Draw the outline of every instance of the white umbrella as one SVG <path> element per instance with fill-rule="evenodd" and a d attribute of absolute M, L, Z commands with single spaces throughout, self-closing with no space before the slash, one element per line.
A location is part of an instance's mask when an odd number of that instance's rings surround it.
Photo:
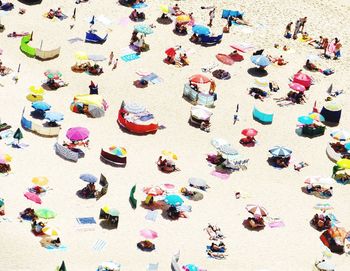
<path fill-rule="evenodd" d="M 102 271 L 107 269 L 109 270 L 113 270 L 117 271 L 120 270 L 121 265 L 112 261 L 105 261 L 107 262 L 103 262 L 99 265 L 98 270 L 98 271 Z"/>
<path fill-rule="evenodd" d="M 331 262 L 327 260 L 324 260 L 315 265 L 317 266 L 316 267 L 321 271 L 331 271 L 335 270 L 335 265 Z"/>
<path fill-rule="evenodd" d="M 204 180 L 199 178 L 195 178 L 191 177 L 193 178 L 189 178 L 188 182 L 190 183 L 188 184 L 191 184 L 195 186 L 207 186 L 207 182 Z"/>
<path fill-rule="evenodd" d="M 211 116 L 213 113 L 205 107 L 204 106 L 196 105 L 198 106 L 193 106 L 191 109 L 191 115 L 196 118 L 200 120 L 208 120 Z"/>
<path fill-rule="evenodd" d="M 222 145 L 227 145 L 228 143 L 227 141 L 221 138 L 214 138 L 211 140 L 211 144 L 216 148 L 218 148 Z"/>

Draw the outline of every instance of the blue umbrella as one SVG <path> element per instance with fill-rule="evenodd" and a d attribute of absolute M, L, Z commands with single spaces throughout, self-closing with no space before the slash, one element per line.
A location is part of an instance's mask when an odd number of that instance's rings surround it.
<path fill-rule="evenodd" d="M 266 56 L 260 55 L 253 55 L 251 58 L 252 63 L 253 63 L 258 66 L 266 67 L 266 66 L 270 65 L 270 61 L 269 60 Z"/>
<path fill-rule="evenodd" d="M 210 30 L 207 26 L 201 25 L 195 25 L 192 27 L 192 31 L 196 34 L 201 35 L 208 35 L 210 34 Z"/>
<path fill-rule="evenodd" d="M 350 141 L 349 143 L 347 143 L 343 146 L 347 149 L 345 150 L 350 150 Z"/>
<path fill-rule="evenodd" d="M 197 266 L 192 264 L 187 264 L 186 266 L 185 264 L 186 271 L 198 271 L 199 270 Z"/>
<path fill-rule="evenodd" d="M 174 194 L 170 195 L 168 195 L 166 196 L 164 201 L 168 204 L 171 205 L 182 205 L 183 201 L 184 202 L 182 198 L 178 195 Z"/>
<path fill-rule="evenodd" d="M 302 123 L 300 124 L 308 125 L 312 124 L 314 121 L 311 117 L 307 116 L 302 116 L 298 117 L 298 122 Z"/>
<path fill-rule="evenodd" d="M 152 34 L 153 32 L 152 28 L 148 25 L 142 24 L 138 24 L 140 25 L 137 25 L 133 28 L 138 32 L 146 35 L 148 34 Z"/>
<path fill-rule="evenodd" d="M 49 122 L 56 122 L 60 121 L 64 119 L 64 115 L 61 113 L 48 111 L 48 112 L 45 113 L 45 119 L 49 120 Z"/>
<path fill-rule="evenodd" d="M 50 109 L 51 107 L 50 105 L 45 102 L 41 101 L 37 101 L 37 102 L 32 103 L 32 108 L 36 109 L 34 110 L 39 110 L 46 111 Z"/>
<path fill-rule="evenodd" d="M 80 179 L 84 181 L 89 183 L 93 183 L 97 182 L 97 177 L 94 176 L 94 175 L 86 173 L 87 174 L 82 174 L 80 175 Z"/>
<path fill-rule="evenodd" d="M 280 146 L 276 146 L 272 148 L 268 151 L 275 157 L 289 157 L 291 154 L 292 152 L 293 151 L 285 147 Z"/>

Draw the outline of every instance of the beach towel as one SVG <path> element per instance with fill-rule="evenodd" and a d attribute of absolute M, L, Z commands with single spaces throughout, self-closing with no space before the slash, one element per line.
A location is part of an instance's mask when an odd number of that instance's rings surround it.
<path fill-rule="evenodd" d="M 141 79 L 152 83 L 153 84 L 159 83 L 163 81 L 162 80 L 159 76 L 154 73 L 151 73 L 147 75 L 142 77 Z"/>
<path fill-rule="evenodd" d="M 94 218 L 95 217 L 80 217 L 76 218 L 76 219 L 79 224 L 96 224 L 96 222 Z"/>
<path fill-rule="evenodd" d="M 141 58 L 139 57 L 141 56 L 135 53 L 133 53 L 131 54 L 123 55 L 121 58 L 123 61 L 128 62 Z"/>
<path fill-rule="evenodd" d="M 125 18 L 121 18 L 118 22 L 118 25 L 124 26 L 128 25 L 131 21 L 129 17 L 123 17 Z"/>
<path fill-rule="evenodd" d="M 132 7 L 133 9 L 137 9 L 149 7 L 148 6 L 146 3 L 137 3 L 139 4 L 134 4 Z"/>
<path fill-rule="evenodd" d="M 103 61 L 107 59 L 105 56 L 101 55 L 90 55 L 89 53 L 88 58 L 88 59 L 96 62 L 99 61 Z"/>
<path fill-rule="evenodd" d="M 72 44 L 79 41 L 84 41 L 84 40 L 78 37 L 76 37 L 74 38 L 68 39 L 68 43 L 69 42 Z"/>
<path fill-rule="evenodd" d="M 270 228 L 275 228 L 284 227 L 285 225 L 283 221 L 281 219 L 277 218 L 268 218 L 268 224 Z"/>
<path fill-rule="evenodd" d="M 157 271 L 158 269 L 159 263 L 153 264 L 154 263 L 150 263 L 147 268 L 147 271 Z"/>
<path fill-rule="evenodd" d="M 100 240 L 97 240 L 93 247 L 93 250 L 98 251 L 100 251 L 106 246 L 107 242 L 103 240 L 99 239 Z"/>
<path fill-rule="evenodd" d="M 46 249 L 49 251 L 67 251 L 68 248 L 66 247 L 68 246 L 62 245 L 58 247 L 57 247 L 53 245 L 49 245 L 51 246 L 47 246 Z"/>
<path fill-rule="evenodd" d="M 149 210 L 146 215 L 145 218 L 147 220 L 153 221 L 155 222 L 157 218 L 158 213 L 157 210 L 152 211 L 150 210 Z"/>

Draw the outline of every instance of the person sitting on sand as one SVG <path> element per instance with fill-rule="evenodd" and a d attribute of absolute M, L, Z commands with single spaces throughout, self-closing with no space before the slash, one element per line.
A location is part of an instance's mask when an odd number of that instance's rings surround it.
<path fill-rule="evenodd" d="M 61 18 L 63 14 L 62 15 L 62 11 L 60 7 L 57 7 L 59 8 L 55 11 L 55 15 L 57 18 Z"/>
<path fill-rule="evenodd" d="M 225 252 L 226 248 L 225 249 L 225 244 L 222 242 L 218 243 L 220 244 L 215 244 L 213 241 L 210 247 L 210 250 L 213 252 Z"/>
<path fill-rule="evenodd" d="M 207 121 L 202 121 L 200 125 L 200 129 L 203 131 L 208 132 L 210 132 L 210 128 L 211 124 L 210 124 L 209 120 L 205 120 Z"/>
<path fill-rule="evenodd" d="M 269 55 L 267 56 L 269 60 L 273 63 L 275 63 L 280 66 L 285 65 L 289 62 L 285 61 L 282 55 L 280 55 L 280 57 L 275 58 L 270 55 Z"/>
<path fill-rule="evenodd" d="M 310 59 L 307 59 L 306 63 L 305 64 L 305 68 L 310 71 L 320 71 L 320 70 L 315 64 L 310 61 Z"/>
<path fill-rule="evenodd" d="M 130 19 L 135 21 L 136 20 L 138 19 L 139 14 L 135 8 L 131 13 L 130 15 Z"/>
<path fill-rule="evenodd" d="M 52 9 L 50 9 L 47 15 L 47 18 L 52 19 L 55 17 L 55 11 Z"/>
<path fill-rule="evenodd" d="M 219 253 L 213 252 L 210 250 L 207 251 L 208 256 L 213 257 L 211 258 L 223 259 L 227 256 L 226 255 L 222 253 Z"/>
<path fill-rule="evenodd" d="M 189 61 L 186 53 L 182 54 L 181 52 L 180 55 L 180 62 L 182 65 L 183 66 L 189 65 Z"/>
<path fill-rule="evenodd" d="M 53 247 L 51 246 L 59 247 L 61 244 L 60 238 L 58 237 L 55 239 L 54 239 L 51 237 L 43 237 L 41 241 L 40 242 L 43 247 L 48 248 Z"/>

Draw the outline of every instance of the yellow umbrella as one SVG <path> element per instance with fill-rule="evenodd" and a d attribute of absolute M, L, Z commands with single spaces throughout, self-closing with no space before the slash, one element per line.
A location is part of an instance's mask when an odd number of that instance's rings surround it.
<path fill-rule="evenodd" d="M 178 158 L 176 154 L 170 151 L 164 150 L 163 149 L 162 154 L 171 158 L 175 160 L 179 159 Z"/>
<path fill-rule="evenodd" d="M 40 177 L 35 177 L 32 179 L 32 183 L 37 185 L 39 186 L 43 186 L 47 185 L 48 181 L 47 177 L 43 176 L 38 176 Z"/>
<path fill-rule="evenodd" d="M 180 15 L 176 17 L 176 22 L 181 23 L 190 22 L 191 20 L 191 18 L 187 15 Z"/>
<path fill-rule="evenodd" d="M 42 230 L 46 235 L 55 236 L 61 235 L 60 234 L 60 230 L 58 228 L 51 226 L 45 226 Z"/>
<path fill-rule="evenodd" d="M 350 159 L 341 159 L 337 161 L 337 166 L 344 169 L 350 169 Z"/>
<path fill-rule="evenodd" d="M 45 91 L 42 87 L 35 88 L 37 87 L 33 86 L 30 86 L 29 88 L 30 92 L 34 95 L 43 95 Z"/>
<path fill-rule="evenodd" d="M 43 96 L 39 95 L 30 94 L 26 96 L 27 100 L 31 101 L 29 102 L 43 101 Z"/>
<path fill-rule="evenodd" d="M 85 52 L 79 51 L 75 53 L 75 56 L 76 60 L 88 60 L 88 56 Z"/>
<path fill-rule="evenodd" d="M 160 5 L 160 7 L 161 11 L 165 14 L 169 13 L 169 6 L 165 5 Z"/>

